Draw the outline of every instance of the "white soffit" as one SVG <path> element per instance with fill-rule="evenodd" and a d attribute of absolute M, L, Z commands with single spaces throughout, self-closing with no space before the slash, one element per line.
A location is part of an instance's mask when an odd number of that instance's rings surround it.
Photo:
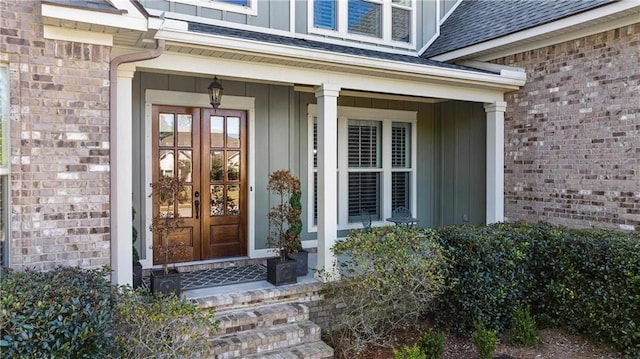
<path fill-rule="evenodd" d="M 113 46 L 113 35 L 104 33 L 70 29 L 52 26 L 48 25 L 44 25 L 43 36 L 46 39 L 57 40 L 72 41 L 98 45 Z"/>
<path fill-rule="evenodd" d="M 638 0 L 621 1 L 602 7 L 522 31 L 449 52 L 431 57 L 431 59 L 441 61 L 448 61 L 456 59 L 472 59 L 480 61 L 487 61 L 506 56 L 586 36 L 637 23 L 640 16 L 640 6 Z"/>
<path fill-rule="evenodd" d="M 147 20 L 133 5 L 131 10 L 127 8 L 127 12 L 120 14 L 101 11 L 97 11 L 92 9 L 84 9 L 48 3 L 41 3 L 41 9 L 43 18 L 49 18 L 69 22 L 75 22 L 86 23 L 110 27 L 141 31 L 148 31 Z M 116 5 L 121 4 L 117 0 Z"/>

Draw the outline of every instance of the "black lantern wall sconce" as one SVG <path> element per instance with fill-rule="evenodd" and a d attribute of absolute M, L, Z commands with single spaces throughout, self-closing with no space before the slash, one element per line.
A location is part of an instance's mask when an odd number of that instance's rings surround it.
<path fill-rule="evenodd" d="M 210 100 L 210 103 L 214 109 L 214 110 L 218 108 L 220 106 L 222 97 L 223 89 L 222 85 L 218 82 L 217 75 L 216 77 L 215 75 L 213 80 L 208 87 L 208 91 Z"/>

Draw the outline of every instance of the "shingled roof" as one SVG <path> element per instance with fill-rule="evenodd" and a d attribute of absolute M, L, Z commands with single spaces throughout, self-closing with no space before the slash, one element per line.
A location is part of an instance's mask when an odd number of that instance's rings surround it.
<path fill-rule="evenodd" d="M 617 1 L 615 0 L 500 0 L 464 0 L 445 21 L 440 28 L 440 35 L 421 56 L 427 58 L 494 39 L 551 22 Z"/>
<path fill-rule="evenodd" d="M 333 44 L 316 41 L 245 30 L 214 25 L 190 22 L 188 28 L 189 31 L 242 39 L 284 45 L 309 49 L 313 49 L 342 54 L 351 55 L 409 63 L 446 68 L 486 73 L 487 71 L 461 66 L 409 55 L 397 54 Z"/>

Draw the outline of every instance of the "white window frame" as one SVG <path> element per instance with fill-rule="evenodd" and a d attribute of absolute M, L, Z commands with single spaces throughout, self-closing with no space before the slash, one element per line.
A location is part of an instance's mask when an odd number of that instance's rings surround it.
<path fill-rule="evenodd" d="M 241 6 L 214 0 L 174 0 L 175 2 L 180 3 L 196 6 L 214 9 L 231 12 L 257 16 L 257 4 L 258 0 L 247 0 L 249 6 Z"/>
<path fill-rule="evenodd" d="M 338 106 L 338 131 L 337 135 L 338 157 L 338 166 L 337 170 L 338 180 L 338 230 L 348 230 L 362 227 L 362 223 L 358 222 L 349 223 L 348 204 L 348 172 L 371 172 L 370 169 L 349 169 L 348 162 L 348 126 L 349 120 L 361 120 L 378 121 L 382 123 L 382 145 L 381 154 L 382 158 L 380 194 L 381 210 L 381 219 L 372 222 L 372 226 L 384 226 L 392 224 L 384 219 L 392 216 L 392 173 L 398 171 L 409 172 L 410 189 L 409 208 L 415 218 L 417 214 L 417 112 L 409 111 L 351 107 Z M 307 223 L 308 233 L 317 232 L 317 224 L 314 224 L 314 203 L 313 178 L 318 169 L 314 167 L 313 158 L 314 153 L 313 140 L 313 133 L 314 119 L 317 115 L 317 104 L 308 104 L 308 153 L 307 206 Z M 411 127 L 411 168 L 392 169 L 392 129 L 393 123 L 409 123 Z"/>
<path fill-rule="evenodd" d="M 2 202 L 5 207 L 2 212 L 4 227 L 2 228 L 4 239 L 3 245 L 0 249 L 3 251 L 2 256 L 5 262 L 0 264 L 0 266 L 5 266 L 9 267 L 11 265 L 10 240 L 10 215 L 11 210 L 10 201 L 10 167 L 11 161 L 9 160 L 10 154 L 10 124 L 9 115 L 10 111 L 9 74 L 9 68 L 7 63 L 0 63 L 0 71 L 4 72 L 6 84 L 4 88 L 0 88 L 4 92 L 0 94 L 0 118 L 2 122 L 2 127 L 0 136 L 2 136 L 2 145 L 0 149 L 2 152 L 2 160 L 0 163 L 0 186 L 2 186 Z"/>
<path fill-rule="evenodd" d="M 313 34 L 330 37 L 337 37 L 348 40 L 360 41 L 366 43 L 372 43 L 380 45 L 386 45 L 398 48 L 415 49 L 417 29 L 416 21 L 417 15 L 417 0 L 411 0 L 411 8 L 397 4 L 393 4 L 391 0 L 365 0 L 365 1 L 382 5 L 382 38 L 350 33 L 348 31 L 348 0 L 336 0 L 337 4 L 336 14 L 337 18 L 337 29 L 333 30 L 314 27 L 314 7 L 313 0 L 307 0 L 308 12 L 308 33 Z M 411 24 L 410 38 L 409 42 L 396 41 L 392 40 L 392 8 L 395 7 L 411 10 L 410 20 Z"/>

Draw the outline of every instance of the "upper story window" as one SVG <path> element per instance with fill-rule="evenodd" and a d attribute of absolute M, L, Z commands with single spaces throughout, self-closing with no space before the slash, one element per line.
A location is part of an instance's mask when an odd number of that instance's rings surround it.
<path fill-rule="evenodd" d="M 257 15 L 257 0 L 175 0 L 176 2 L 203 7 L 217 9 L 219 10 L 246 14 L 251 15 Z"/>
<path fill-rule="evenodd" d="M 310 32 L 331 36 L 336 36 L 348 39 L 407 47 L 413 44 L 415 35 L 415 12 L 416 0 L 312 0 L 313 4 L 310 8 Z"/>

